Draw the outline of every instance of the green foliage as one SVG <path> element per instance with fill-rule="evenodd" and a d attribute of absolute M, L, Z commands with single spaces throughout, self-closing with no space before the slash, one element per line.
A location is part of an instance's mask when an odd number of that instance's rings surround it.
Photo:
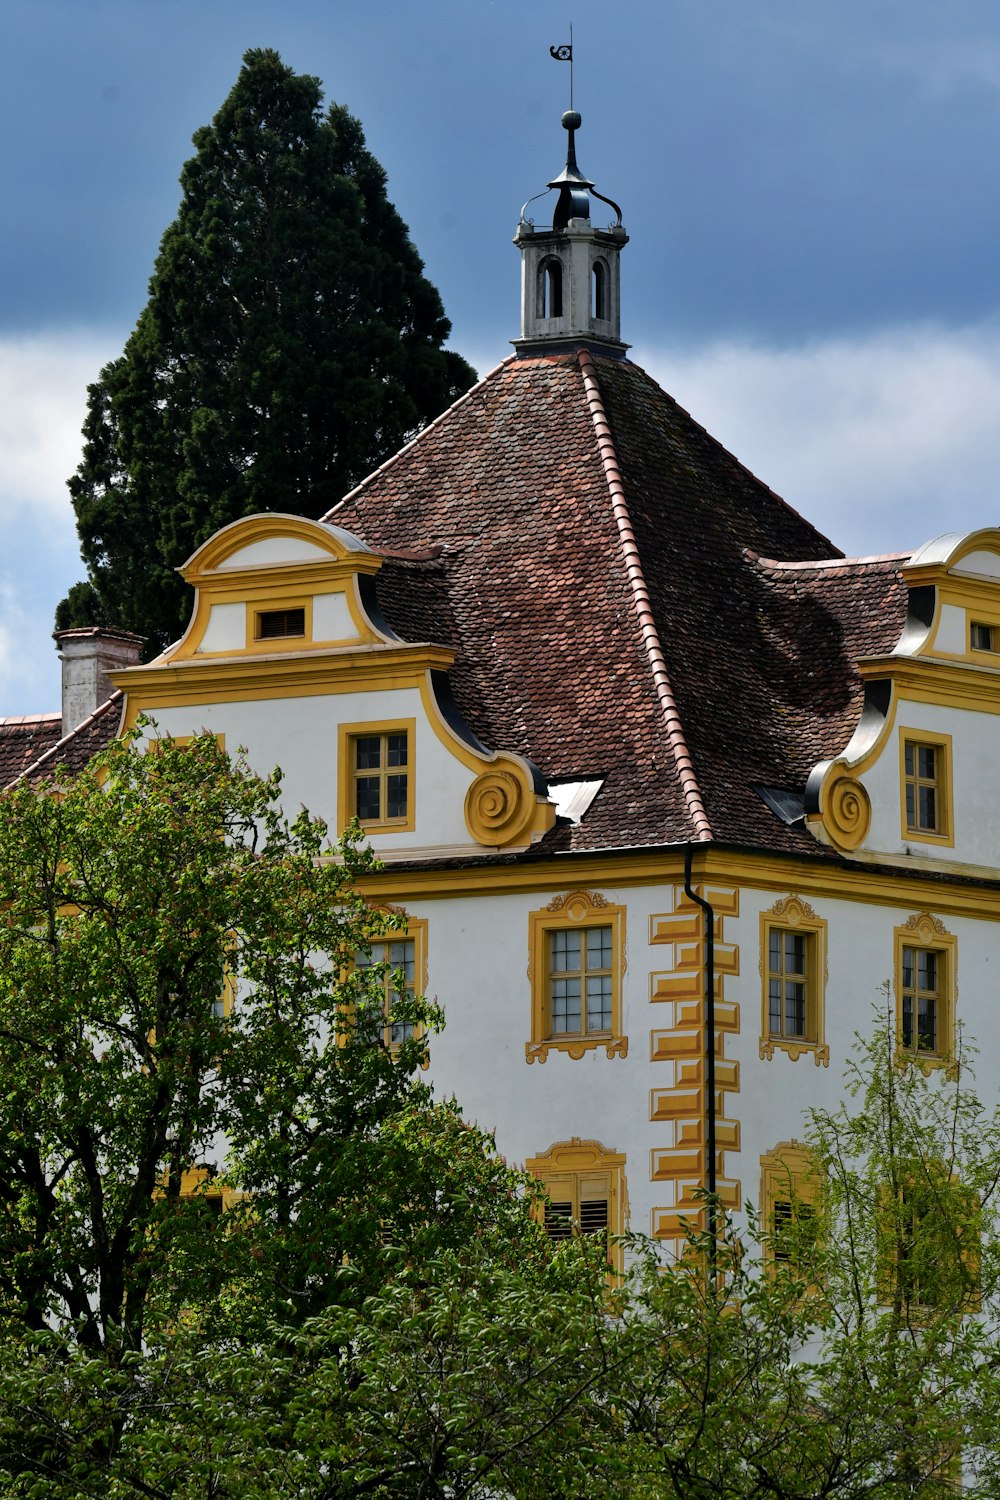
<path fill-rule="evenodd" d="M 248 51 L 238 81 L 211 124 L 195 134 L 196 155 L 183 167 L 179 216 L 165 233 L 150 283 L 150 298 L 124 351 L 90 389 L 83 462 L 69 483 L 89 579 L 109 620 L 146 636 L 156 651 L 178 636 L 186 621 L 187 593 L 174 571 L 212 532 L 246 514 L 270 509 L 319 516 L 473 382 L 475 372 L 458 356 L 442 347 L 450 326 L 404 225 L 386 195 L 385 172 L 366 148 L 360 124 L 337 104 L 322 112 L 319 80 L 287 69 L 273 51 Z M 92 624 L 93 605 L 73 591 L 60 607 L 60 626 Z"/>
<path fill-rule="evenodd" d="M 366 906 L 354 884 L 373 862 L 350 838 L 331 852 L 322 823 L 278 812 L 279 779 L 253 777 L 207 737 L 142 755 L 116 744 L 81 777 L 5 793 L 0 848 L 0 1494 L 44 1500 L 194 1500 L 202 1496 L 318 1500 L 607 1500 L 814 1500 L 953 1496 L 962 1469 L 970 1496 L 1000 1494 L 998 1353 L 1000 1128 L 972 1094 L 966 1057 L 935 1071 L 897 1062 L 891 1013 L 853 1065 L 849 1095 L 837 1111 L 814 1111 L 803 1133 L 816 1169 L 807 1214 L 793 1211 L 780 1225 L 726 1223 L 718 1245 L 695 1233 L 678 1265 L 640 1237 L 628 1242 L 633 1271 L 621 1286 L 609 1275 L 603 1238 L 578 1236 L 552 1247 L 533 1208 L 532 1190 L 452 1104 L 435 1104 L 422 1080 L 423 1039 L 384 1047 L 385 965 L 353 967 L 354 957 L 400 921 Z M 398 1017 L 432 1031 L 440 1021 L 432 1005 L 400 998 Z M 230 1011 L 217 1004 L 229 984 L 239 991 Z M 221 1218 L 211 1208 L 219 1187 L 229 1195 Z"/>
<path fill-rule="evenodd" d="M 266 1250 L 283 1317 L 304 1318 L 347 1258 L 384 1234 L 377 1214 L 357 1212 L 360 1181 L 398 1151 L 399 1120 L 427 1105 L 426 1091 L 411 1078 L 420 1044 L 407 1042 L 395 1054 L 371 1042 L 372 1016 L 382 1019 L 379 968 L 333 983 L 360 947 L 399 919 L 369 910 L 353 885 L 372 859 L 348 839 L 331 858 L 324 825 L 302 814 L 290 825 L 277 810 L 278 778 L 258 778 L 229 761 L 208 735 L 187 748 L 166 742 L 145 757 L 117 742 L 78 777 L 59 779 L 41 792 L 23 785 L 5 794 L 0 851 L 0 1326 L 14 1340 L 52 1326 L 68 1327 L 87 1349 L 134 1349 L 191 1304 L 232 1319 L 237 1291 Z M 203 1195 L 188 1196 L 194 1170 L 213 1183 L 221 1137 L 228 1140 L 226 1188 L 254 1195 L 253 1213 L 233 1208 L 231 1233 L 209 1237 L 210 1209 Z M 227 983 L 240 985 L 241 1000 L 229 1017 L 220 1013 Z M 408 1014 L 433 1027 L 434 1009 L 411 999 Z M 326 1216 L 318 1241 L 315 1217 Z"/>

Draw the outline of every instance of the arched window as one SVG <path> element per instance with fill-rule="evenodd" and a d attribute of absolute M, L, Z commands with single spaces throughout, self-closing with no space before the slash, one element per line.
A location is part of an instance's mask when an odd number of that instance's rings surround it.
<path fill-rule="evenodd" d="M 598 320 L 607 320 L 609 315 L 608 308 L 608 269 L 606 263 L 602 260 L 598 260 L 593 263 L 592 286 L 592 316 Z"/>
<path fill-rule="evenodd" d="M 537 315 L 544 319 L 558 318 L 562 316 L 562 263 L 555 259 L 546 259 L 539 268 L 538 280 Z"/>

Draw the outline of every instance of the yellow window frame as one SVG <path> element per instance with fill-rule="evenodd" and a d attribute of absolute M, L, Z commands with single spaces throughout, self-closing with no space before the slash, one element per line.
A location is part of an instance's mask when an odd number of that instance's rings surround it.
<path fill-rule="evenodd" d="M 952 737 L 948 734 L 901 727 L 899 734 L 901 819 L 903 842 L 921 842 L 950 847 L 954 845 L 952 810 Z M 923 828 L 917 825 L 920 791 L 931 786 L 935 792 L 936 828 Z M 935 773 L 932 778 L 919 775 L 917 753 L 921 748 L 935 751 Z M 914 818 L 912 822 L 909 815 L 907 794 L 911 789 L 913 794 Z M 907 750 L 914 750 L 912 772 L 907 771 Z"/>
<path fill-rule="evenodd" d="M 912 1062 L 926 1070 L 950 1064 L 953 1052 L 957 990 L 957 940 L 931 912 L 923 912 L 910 917 L 904 925 L 894 929 L 894 983 L 896 1030 L 896 1058 L 898 1062 Z M 927 951 L 938 954 L 937 985 L 934 993 L 937 1003 L 934 1049 L 904 1043 L 904 1003 L 908 995 L 918 1007 L 921 990 L 915 985 L 904 989 L 904 951 L 908 947 L 916 952 Z M 917 1017 L 911 1017 L 911 1037 L 916 1030 Z"/>
<path fill-rule="evenodd" d="M 574 1138 L 569 1141 L 556 1143 L 540 1154 L 525 1161 L 525 1169 L 540 1181 L 550 1202 L 542 1208 L 543 1220 L 550 1228 L 565 1216 L 571 1234 L 584 1232 L 584 1225 L 593 1219 L 585 1206 L 605 1201 L 607 1205 L 606 1227 L 609 1268 L 617 1275 L 622 1274 L 622 1247 L 618 1240 L 625 1232 L 628 1222 L 628 1204 L 624 1154 L 607 1150 L 600 1141 Z M 563 1236 L 557 1233 L 552 1236 L 557 1240 Z"/>
<path fill-rule="evenodd" d="M 414 943 L 413 984 L 413 993 L 419 995 L 426 994 L 427 984 L 428 921 L 424 918 L 413 918 L 408 916 L 405 928 L 375 936 L 369 942 L 372 963 L 391 962 L 380 950 L 389 949 L 392 944 L 410 941 Z M 392 976 L 393 970 L 383 975 L 383 992 L 385 1023 L 382 1029 L 384 1045 L 391 1051 L 398 1050 L 399 1043 L 393 1043 L 391 1037 L 391 1000 L 393 991 Z M 423 1040 L 426 1031 L 421 1025 L 414 1029 L 414 1040 Z M 427 1066 L 426 1054 L 423 1066 Z"/>
<path fill-rule="evenodd" d="M 622 990 L 625 967 L 625 907 L 611 904 L 598 892 L 578 890 L 554 898 L 545 909 L 529 913 L 529 954 L 528 975 L 531 988 L 531 1038 L 525 1045 L 527 1062 L 545 1062 L 551 1051 L 563 1052 L 578 1061 L 588 1052 L 602 1046 L 609 1058 L 628 1055 L 628 1040 L 622 1030 Z M 553 933 L 574 931 L 582 933 L 594 928 L 611 928 L 611 1024 L 600 1032 L 552 1033 L 552 977 L 551 954 Z M 581 970 L 581 983 L 585 978 L 585 970 Z"/>
<path fill-rule="evenodd" d="M 772 1059 L 776 1052 L 783 1052 L 793 1061 L 804 1055 L 812 1055 L 816 1066 L 829 1064 L 830 1052 L 825 1037 L 825 992 L 828 975 L 827 952 L 827 921 L 798 896 L 792 895 L 781 899 L 760 916 L 761 1029 L 759 1047 L 760 1059 Z M 770 1013 L 770 987 L 773 973 L 770 962 L 771 937 L 774 932 L 791 933 L 805 938 L 806 964 L 802 980 L 805 986 L 805 1028 L 803 1036 L 787 1035 L 782 1031 L 772 1031 Z M 782 971 L 782 979 L 794 977 Z"/>
<path fill-rule="evenodd" d="M 372 833 L 411 832 L 415 827 L 416 797 L 416 718 L 399 718 L 339 725 L 338 740 L 338 812 L 339 828 L 344 829 L 355 815 L 357 804 L 356 790 L 359 770 L 354 763 L 356 742 L 363 738 L 378 738 L 386 743 L 389 735 L 405 734 L 407 741 L 407 790 L 406 815 L 402 817 L 359 820 L 365 830 Z M 379 807 L 386 807 L 385 780 L 389 774 L 399 774 L 384 764 L 378 769 L 384 785 Z"/>
<path fill-rule="evenodd" d="M 807 1215 L 815 1221 L 822 1209 L 822 1183 L 815 1159 L 807 1146 L 794 1138 L 776 1145 L 773 1150 L 761 1156 L 760 1223 L 764 1239 L 765 1261 L 772 1269 L 786 1262 L 794 1269 L 787 1239 L 784 1251 L 781 1244 L 781 1228 L 784 1223 L 793 1231 L 789 1238 L 793 1241 L 806 1230 Z"/>
<path fill-rule="evenodd" d="M 259 598 L 246 601 L 246 650 L 265 653 L 300 650 L 313 640 L 313 599 L 311 594 L 293 594 L 281 596 Z M 304 626 L 302 634 L 283 636 L 261 636 L 261 615 L 289 612 L 293 610 L 303 610 Z"/>

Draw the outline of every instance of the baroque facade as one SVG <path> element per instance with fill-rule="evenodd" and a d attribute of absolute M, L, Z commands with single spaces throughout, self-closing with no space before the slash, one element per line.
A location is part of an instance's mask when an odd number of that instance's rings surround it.
<path fill-rule="evenodd" d="M 552 1199 L 586 1227 L 635 1228 L 676 1244 L 706 1182 L 737 1215 L 750 1200 L 778 1213 L 808 1106 L 837 1101 L 854 1032 L 868 1030 L 882 983 L 890 985 L 900 1056 L 928 1069 L 947 1061 L 961 1023 L 989 1059 L 1000 1049 L 1000 1011 L 995 1002 L 1000 881 L 990 786 L 1000 707 L 1000 530 L 945 534 L 913 553 L 850 560 L 717 443 L 630 359 L 620 336 L 621 215 L 605 230 L 591 223 L 596 190 L 575 164 L 576 115 L 567 114 L 568 165 L 549 185 L 556 196 L 551 227 L 521 219 L 522 329 L 513 354 L 319 522 L 279 513 L 250 516 L 215 534 L 182 568 L 194 602 L 187 634 L 147 666 L 122 633 L 63 632 L 64 665 L 92 697 L 68 715 L 0 723 L 0 767 L 9 779 L 81 759 L 144 713 L 160 736 L 212 731 L 263 771 L 283 767 L 288 806 L 303 804 L 338 828 L 357 815 L 382 863 L 368 896 L 405 909 L 410 924 L 386 955 L 445 1007 L 446 1030 L 429 1041 L 429 1078 L 549 1184 Z"/>

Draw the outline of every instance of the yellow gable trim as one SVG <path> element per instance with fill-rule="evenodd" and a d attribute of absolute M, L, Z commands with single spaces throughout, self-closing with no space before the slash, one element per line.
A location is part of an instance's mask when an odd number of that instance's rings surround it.
<path fill-rule="evenodd" d="M 232 555 L 255 543 L 281 537 L 300 540 L 328 554 L 331 560 L 360 562 L 364 559 L 374 559 L 377 569 L 382 560 L 370 552 L 351 549 L 332 529 L 306 517 L 276 512 L 267 512 L 243 518 L 223 527 L 198 548 L 178 570 L 188 583 L 197 584 L 205 574 L 215 573 Z M 229 571 L 231 577 L 245 571 L 239 565 Z M 293 567 L 298 565 L 275 563 L 272 567 Z M 315 565 L 316 560 L 310 559 L 306 566 Z M 254 571 L 258 565 L 252 565 L 247 571 Z"/>

